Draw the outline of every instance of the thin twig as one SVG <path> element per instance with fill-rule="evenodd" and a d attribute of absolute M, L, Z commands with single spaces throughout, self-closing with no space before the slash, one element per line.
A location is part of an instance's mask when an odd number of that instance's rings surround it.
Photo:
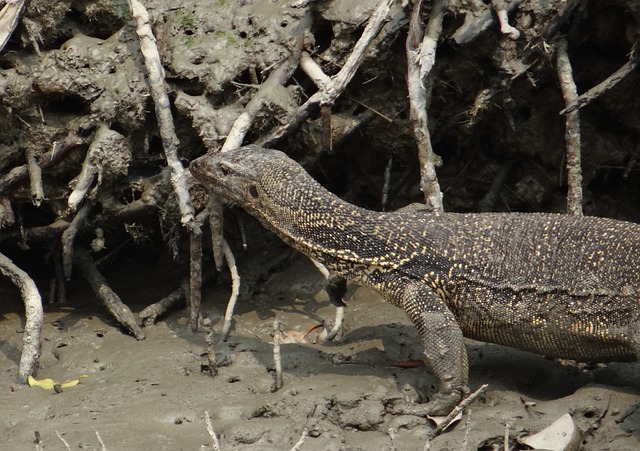
<path fill-rule="evenodd" d="M 536 62 L 540 55 L 546 55 L 551 47 L 549 43 L 562 27 L 571 17 L 575 9 L 582 0 L 566 0 L 559 10 L 547 23 L 543 31 L 533 39 L 529 43 L 525 48 L 522 60 L 525 66 L 524 69 L 512 76 L 512 79 L 518 78 L 523 73 L 527 71 L 532 64 Z"/>
<path fill-rule="evenodd" d="M 326 336 L 324 341 L 327 342 L 332 341 L 337 335 L 342 328 L 344 320 L 345 312 L 345 307 L 341 306 L 336 307 L 336 313 L 333 326 Z"/>
<path fill-rule="evenodd" d="M 232 291 L 226 308 L 222 334 L 222 340 L 227 341 L 231 329 L 234 311 L 240 289 L 240 277 L 238 272 L 234 255 L 226 240 L 223 238 L 222 244 L 225 257 L 232 279 Z"/>
<path fill-rule="evenodd" d="M 441 422 L 431 434 L 432 438 L 438 435 L 444 431 L 453 422 L 460 412 L 461 412 L 477 398 L 488 388 L 488 384 L 484 384 L 474 392 L 460 402 L 447 416 L 444 421 Z"/>
<path fill-rule="evenodd" d="M 61 441 L 67 450 L 70 451 L 71 449 L 68 443 L 60 434 L 56 429 L 55 432 L 60 441 Z"/>
<path fill-rule="evenodd" d="M 18 383 L 23 384 L 27 383 L 28 376 L 32 374 L 35 370 L 40 353 L 40 339 L 43 317 L 43 311 L 41 297 L 35 283 L 27 273 L 18 267 L 6 256 L 0 253 L 0 272 L 10 279 L 19 290 L 25 305 L 25 314 L 26 318 L 24 330 L 22 352 L 19 364 L 18 379 Z"/>
<path fill-rule="evenodd" d="M 505 426 L 504 436 L 503 443 L 503 447 L 504 451 L 509 451 L 510 447 L 509 446 L 509 430 L 510 426 L 509 423 L 506 423 Z"/>
<path fill-rule="evenodd" d="M 276 129 L 267 137 L 257 142 L 264 147 L 270 147 L 297 129 L 302 122 L 308 118 L 312 110 L 318 105 L 332 105 L 345 88 L 354 75 L 362 60 L 371 42 L 383 26 L 393 0 L 382 0 L 380 4 L 371 17 L 364 31 L 344 65 L 337 75 L 333 78 L 332 83 L 321 89 L 309 98 L 293 115 L 288 123 Z"/>
<path fill-rule="evenodd" d="M 107 451 L 107 449 L 104 442 L 101 437 L 98 431 L 96 429 L 95 434 L 97 439 L 100 446 L 101 451 Z"/>
<path fill-rule="evenodd" d="M 221 449 L 218 438 L 213 428 L 210 416 L 208 411 L 205 411 L 205 422 L 207 431 L 210 437 L 212 442 L 212 446 L 215 451 L 221 451 Z"/>
<path fill-rule="evenodd" d="M 154 102 L 157 121 L 168 166 L 171 168 L 171 180 L 178 202 L 181 215 L 181 222 L 185 225 L 190 226 L 195 216 L 188 189 L 183 175 L 185 171 L 178 157 L 177 151 L 179 143 L 175 130 L 164 78 L 164 73 L 157 46 L 150 24 L 148 12 L 139 0 L 129 0 L 132 15 L 136 21 L 137 25 L 136 32 L 140 41 L 140 47 L 148 74 L 148 81 L 151 94 Z"/>
<path fill-rule="evenodd" d="M 568 114 L 587 105 L 615 86 L 630 74 L 635 71 L 640 60 L 640 56 L 636 54 L 626 63 L 615 72 L 598 84 L 579 96 L 570 104 L 560 112 L 561 115 Z"/>
<path fill-rule="evenodd" d="M 461 449 L 465 451 L 469 449 L 469 436 L 471 429 L 471 418 L 472 410 L 468 408 L 467 413 L 467 419 L 465 425 L 464 432 L 464 436 L 462 444 Z"/>
<path fill-rule="evenodd" d="M 282 367 L 280 346 L 281 340 L 281 329 L 280 322 L 275 318 L 273 325 L 274 332 L 273 345 L 273 352 L 275 372 L 275 382 L 273 392 L 277 391 L 282 388 L 283 384 Z"/>
<path fill-rule="evenodd" d="M 292 447 L 290 451 L 299 451 L 304 443 L 305 440 L 308 435 L 308 431 L 305 427 L 297 443 Z"/>
<path fill-rule="evenodd" d="M 388 206 L 389 194 L 391 183 L 391 172 L 393 164 L 393 156 L 389 155 L 385 168 L 384 175 L 384 180 L 381 198 L 382 211 L 386 211 Z"/>
<path fill-rule="evenodd" d="M 568 190 L 567 195 L 567 212 L 574 215 L 582 215 L 582 182 L 581 159 L 581 139 L 579 111 L 575 110 L 566 115 L 566 128 L 565 135 L 566 143 L 567 177 Z M 567 46 L 567 42 L 564 38 L 559 41 L 557 53 L 557 68 L 560 85 L 566 105 L 571 105 L 577 102 L 577 89 L 572 76 L 572 69 L 568 54 Z"/>

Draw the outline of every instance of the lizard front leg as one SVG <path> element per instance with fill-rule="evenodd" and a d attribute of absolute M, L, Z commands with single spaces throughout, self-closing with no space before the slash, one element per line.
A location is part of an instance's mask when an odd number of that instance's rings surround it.
<path fill-rule="evenodd" d="M 437 392 L 430 402 L 414 410 L 421 414 L 440 415 L 446 415 L 456 406 L 461 399 L 463 394 L 468 391 L 468 357 L 463 341 L 463 334 L 454 316 L 441 299 L 420 281 L 410 280 L 405 282 L 405 288 L 398 293 L 400 297 L 392 300 L 397 305 L 403 308 L 419 332 L 424 349 L 425 364 L 427 369 L 437 379 Z"/>

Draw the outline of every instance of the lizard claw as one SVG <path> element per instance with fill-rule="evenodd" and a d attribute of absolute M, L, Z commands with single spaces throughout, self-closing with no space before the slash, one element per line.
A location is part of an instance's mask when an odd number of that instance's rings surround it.
<path fill-rule="evenodd" d="M 450 393 L 437 393 L 433 396 L 432 400 L 425 404 L 414 404 L 394 405 L 391 411 L 392 414 L 407 415 L 413 415 L 422 417 L 433 416 L 446 416 L 454 409 L 461 400 L 462 396 L 459 392 L 455 391 Z"/>

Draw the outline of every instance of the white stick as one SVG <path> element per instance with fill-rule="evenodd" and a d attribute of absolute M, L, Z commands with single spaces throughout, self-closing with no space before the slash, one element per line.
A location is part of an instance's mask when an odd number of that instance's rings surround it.
<path fill-rule="evenodd" d="M 151 28 L 149 16 L 147 11 L 139 0 L 129 0 L 130 9 L 137 24 L 136 32 L 139 38 L 141 51 L 143 56 L 148 75 L 149 88 L 154 102 L 156 115 L 167 162 L 171 169 L 171 180 L 178 202 L 181 213 L 181 222 L 185 225 L 190 225 L 194 219 L 195 215 L 188 189 L 185 182 L 184 175 L 185 171 L 178 157 L 177 150 L 179 143 L 175 130 L 164 78 L 164 73 L 159 54 L 156 41 Z"/>
<path fill-rule="evenodd" d="M 207 430 L 212 441 L 212 446 L 215 451 L 221 451 L 220 445 L 216 434 L 213 428 L 210 416 L 208 412 L 209 411 L 205 411 L 205 421 Z"/>

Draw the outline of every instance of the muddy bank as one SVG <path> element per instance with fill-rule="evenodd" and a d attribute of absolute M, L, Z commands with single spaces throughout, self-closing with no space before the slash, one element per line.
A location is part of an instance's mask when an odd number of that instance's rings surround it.
<path fill-rule="evenodd" d="M 422 358 L 417 334 L 402 311 L 384 302 L 370 290 L 359 288 L 349 297 L 344 333 L 336 344 L 282 344 L 284 387 L 273 394 L 272 321 L 278 317 L 286 331 L 303 332 L 315 323 L 333 316 L 333 310 L 322 288 L 322 280 L 309 263 L 299 256 L 289 268 L 272 276 L 261 291 L 240 302 L 236 326 L 227 344 L 217 343 L 217 360 L 225 363 L 214 378 L 206 370 L 206 348 L 203 332 L 192 334 L 188 329 L 188 310 L 180 310 L 144 330 L 148 338 L 140 342 L 124 334 L 96 302 L 86 286 L 73 288 L 69 306 L 48 306 L 43 331 L 43 349 L 38 377 L 61 381 L 87 374 L 78 386 L 64 389 L 62 393 L 15 385 L 22 325 L 16 293 L 3 291 L 0 352 L 2 371 L 0 400 L 6 413 L 0 426 L 0 441 L 13 449 L 32 449 L 35 430 L 47 449 L 65 449 L 55 434 L 57 430 L 73 449 L 99 449 L 97 430 L 108 449 L 195 449 L 211 443 L 205 427 L 204 412 L 209 412 L 223 449 L 290 449 L 307 428 L 308 435 L 301 449 L 393 449 L 422 450 L 433 424 L 421 417 L 389 415 L 389 406 L 414 396 L 413 388 L 427 396 L 432 389 L 430 377 L 423 368 L 397 368 L 392 362 Z M 576 425 L 585 432 L 583 450 L 637 450 L 640 429 L 639 394 L 637 387 L 639 364 L 614 364 L 588 372 L 530 354 L 492 345 L 468 341 L 472 390 L 487 382 L 490 389 L 470 407 L 458 424 L 431 442 L 431 450 L 486 449 L 502 445 L 506 424 L 515 450 L 515 437 L 540 431 L 565 413 L 571 413 Z M 172 289 L 169 279 L 176 273 L 141 274 L 154 282 L 150 291 L 121 273 L 114 284 L 136 311 L 145 306 L 152 298 Z M 203 314 L 218 331 L 229 289 L 222 283 L 213 283 L 204 291 Z"/>
<path fill-rule="evenodd" d="M 32 0 L 0 56 L 0 250 L 35 279 L 46 304 L 37 377 L 62 381 L 88 375 L 78 385 L 57 393 L 15 385 L 23 334 L 22 304 L 13 288 L 3 286 L 0 343 L 2 402 L 10 414 L 1 419 L 0 440 L 18 449 L 32 446 L 36 431 L 47 448 L 64 447 L 55 430 L 74 448 L 98 448 L 97 430 L 109 449 L 193 449 L 209 442 L 202 416 L 209 411 L 224 448 L 288 449 L 308 430 L 303 449 L 422 449 L 432 425 L 427 419 L 389 414 L 392 404 L 428 396 L 433 387 L 423 368 L 395 368 L 391 362 L 421 357 L 416 333 L 401 312 L 362 288 L 349 293 L 345 331 L 336 344 L 283 344 L 284 388 L 273 394 L 272 322 L 276 316 L 295 337 L 333 313 L 319 277 L 304 259 L 281 255 L 280 247 L 255 248 L 265 233 L 233 209 L 225 209 L 225 235 L 241 261 L 241 300 L 236 325 L 227 344 L 218 344 L 218 359 L 226 363 L 214 379 L 207 374 L 205 332 L 188 332 L 189 312 L 172 312 L 144 330 L 147 339 L 139 342 L 125 334 L 97 302 L 76 269 L 66 283 L 64 261 L 75 248 L 86 250 L 134 314 L 176 289 L 188 271 L 189 241 L 164 151 L 134 18 L 126 2 L 68 0 L 55 3 Z M 565 102 L 558 80 L 557 49 L 564 38 L 578 93 L 583 94 L 624 67 L 636 67 L 639 11 L 635 1 L 579 1 L 450 2 L 444 13 L 425 106 L 446 211 L 565 211 L 570 182 L 566 175 Z M 380 2 L 339 0 L 307 3 L 263 0 L 172 3 L 161 0 L 145 2 L 155 37 L 175 126 L 179 166 L 223 146 L 244 112 L 252 118 L 240 141 L 261 143 L 292 121 L 303 104 L 323 87 L 303 65 L 304 54 L 329 77 L 339 75 Z M 408 2 L 395 1 L 345 91 L 328 108 L 310 107 L 307 119 L 274 143 L 298 160 L 327 188 L 357 205 L 376 210 L 392 210 L 425 198 L 420 189 L 421 169 L 408 98 L 406 45 L 412 9 Z M 500 449 L 507 428 L 510 439 L 540 430 L 568 412 L 585 435 L 583 449 L 637 449 L 638 364 L 617 364 L 586 370 L 492 345 L 469 343 L 472 390 L 487 382 L 490 387 L 452 430 L 433 440 L 431 449 Z M 579 111 L 585 213 L 639 221 L 637 153 L 638 121 L 638 75 L 633 69 L 616 85 L 606 89 Z M 230 283 L 228 276 L 218 275 L 205 284 L 202 313 L 218 339 Z M 190 183 L 189 198 L 196 214 L 208 204 L 206 192 Z M 209 231 L 204 233 L 205 268 L 212 268 Z M 422 10 L 420 23 L 426 24 L 434 15 L 430 2 Z M 511 28 L 498 26 L 497 16 L 505 7 Z M 283 81 L 270 79 L 285 66 Z M 62 233 L 71 228 L 74 236 L 65 242 Z"/>

